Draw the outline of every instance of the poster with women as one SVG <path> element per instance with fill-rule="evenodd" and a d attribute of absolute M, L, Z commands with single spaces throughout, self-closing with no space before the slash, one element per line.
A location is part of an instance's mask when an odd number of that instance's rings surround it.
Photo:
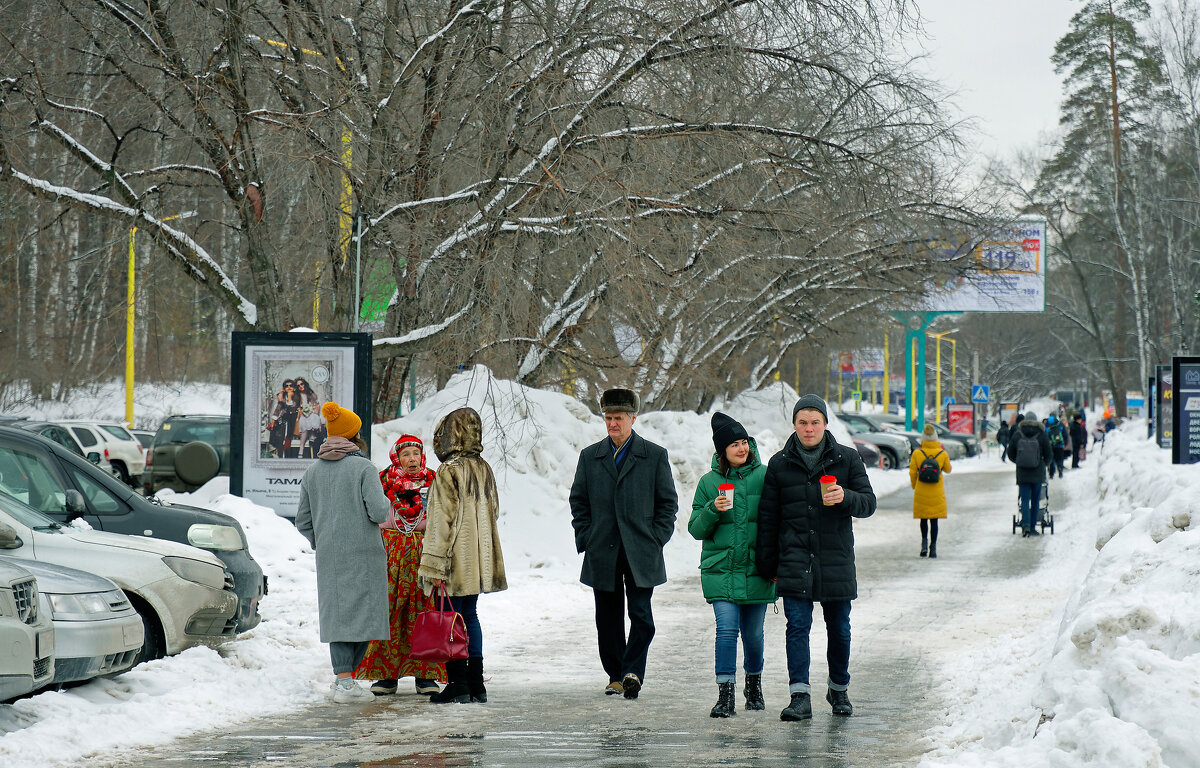
<path fill-rule="evenodd" d="M 370 336 L 363 334 L 335 334 L 311 332 L 271 333 L 233 333 L 233 370 L 231 420 L 231 492 L 273 509 L 282 516 L 293 518 L 298 503 L 300 478 L 315 459 L 327 434 L 320 407 L 332 400 L 359 413 L 365 427 L 370 424 L 370 392 L 371 358 Z"/>

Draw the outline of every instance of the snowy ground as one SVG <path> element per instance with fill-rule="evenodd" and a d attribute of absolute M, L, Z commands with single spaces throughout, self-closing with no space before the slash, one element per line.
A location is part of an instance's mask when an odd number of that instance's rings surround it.
<path fill-rule="evenodd" d="M 1047 543 L 1046 564 L 1024 583 L 1013 583 L 1014 594 L 1038 594 L 1046 583 L 1071 594 L 1050 621 L 1026 626 L 1004 611 L 988 642 L 959 650 L 937 693 L 956 704 L 926 736 L 929 748 L 922 766 L 1188 766 L 1200 752 L 1200 606 L 1194 597 L 1200 586 L 1200 539 L 1189 515 L 1200 503 L 1200 467 L 1171 467 L 1168 455 L 1144 439 L 1144 423 L 1127 425 L 1065 480 L 1071 506 Z M 83 765 L 89 758 L 168 742 L 182 735 L 283 712 L 324 699 L 329 679 L 327 649 L 317 641 L 315 582 L 312 553 L 290 524 L 268 510 L 227 494 L 227 484 L 218 479 L 188 498 L 239 518 L 271 583 L 261 626 L 216 651 L 200 648 L 65 692 L 46 692 L 0 709 L 0 764 L 7 767 Z M 502 536 L 511 589 L 480 604 L 492 648 L 521 642 L 527 606 L 576 599 L 579 557 L 574 550 L 566 498 L 579 449 L 604 436 L 601 421 L 570 398 L 494 380 L 481 369 L 462 374 L 406 417 L 374 427 L 373 454 L 381 461 L 395 436 L 410 431 L 427 438 L 440 415 L 465 404 L 480 410 L 487 428 L 485 457 L 494 465 L 501 488 Z M 668 447 L 682 499 L 677 533 L 666 548 L 669 575 L 694 573 L 700 547 L 685 531 L 692 492 L 712 453 L 708 415 L 659 412 L 640 416 L 635 427 L 645 437 Z M 768 456 L 786 439 L 793 391 L 781 387 L 742 396 L 721 408 L 741 420 Z M 175 397 L 161 388 L 138 404 L 147 413 L 219 411 L 229 395 L 210 387 L 180 388 Z M 124 399 L 99 395 L 92 401 L 40 408 L 39 416 L 120 418 Z M 907 473 L 870 471 L 879 495 L 907 486 Z M 952 478 L 997 469 L 996 454 L 959 462 Z M 858 527 L 859 542 L 870 544 L 871 526 Z"/>

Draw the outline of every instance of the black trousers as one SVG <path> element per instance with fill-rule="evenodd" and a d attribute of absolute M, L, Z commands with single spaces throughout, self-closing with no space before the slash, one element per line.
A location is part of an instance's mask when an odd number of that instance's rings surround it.
<path fill-rule="evenodd" d="M 648 649 L 655 633 L 651 604 L 653 587 L 643 588 L 636 586 L 623 550 L 618 556 L 616 581 L 612 590 L 594 589 L 596 625 L 600 660 L 610 682 L 620 682 L 627 673 L 635 673 L 640 680 L 644 680 Z M 629 617 L 629 632 L 627 638 L 625 628 L 626 609 Z"/>

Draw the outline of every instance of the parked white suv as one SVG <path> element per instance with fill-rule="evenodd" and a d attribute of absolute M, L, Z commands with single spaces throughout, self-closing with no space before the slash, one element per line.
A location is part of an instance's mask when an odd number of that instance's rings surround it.
<path fill-rule="evenodd" d="M 76 567 L 109 578 L 124 591 L 143 622 L 144 638 L 139 662 L 177 653 L 199 644 L 215 645 L 236 636 L 238 600 L 232 578 L 218 558 L 208 551 L 179 543 L 145 537 L 108 533 L 63 525 L 0 490 L 0 551 L 13 557 Z"/>
<path fill-rule="evenodd" d="M 145 468 L 145 450 L 139 440 L 125 427 L 115 423 L 76 420 L 58 422 L 70 431 L 82 447 L 85 456 L 94 451 L 100 453 L 103 466 L 107 466 L 111 472 L 125 484 L 135 488 L 139 486 L 142 473 Z"/>
<path fill-rule="evenodd" d="M 0 650 L 0 701 L 5 701 L 30 692 L 51 682 L 54 672 L 54 634 L 50 617 L 42 610 L 35 577 L 23 567 L 7 562 L 0 562 Z"/>

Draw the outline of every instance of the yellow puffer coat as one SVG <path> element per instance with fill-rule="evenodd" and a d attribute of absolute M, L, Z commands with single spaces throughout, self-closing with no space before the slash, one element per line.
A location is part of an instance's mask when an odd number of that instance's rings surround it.
<path fill-rule="evenodd" d="M 944 476 L 951 472 L 951 465 L 948 457 L 939 441 L 922 441 L 920 448 L 912 453 L 909 466 L 910 482 L 914 490 L 913 517 L 919 519 L 947 518 L 947 505 L 944 487 Z M 918 482 L 918 468 L 926 458 L 935 457 L 942 470 L 936 483 Z"/>

